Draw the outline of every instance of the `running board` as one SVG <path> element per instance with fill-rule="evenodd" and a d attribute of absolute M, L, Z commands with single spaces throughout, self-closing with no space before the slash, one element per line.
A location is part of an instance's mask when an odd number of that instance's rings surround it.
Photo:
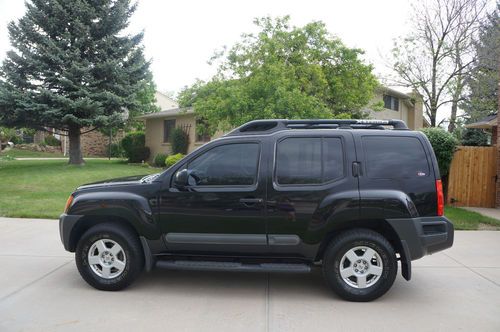
<path fill-rule="evenodd" d="M 293 263 L 262 263 L 254 264 L 235 262 L 205 261 L 177 260 L 158 260 L 155 267 L 168 269 L 181 270 L 208 271 L 222 271 L 245 272 L 268 272 L 272 273 L 276 272 L 295 273 L 307 273 L 311 271 L 311 267 L 307 264 Z"/>

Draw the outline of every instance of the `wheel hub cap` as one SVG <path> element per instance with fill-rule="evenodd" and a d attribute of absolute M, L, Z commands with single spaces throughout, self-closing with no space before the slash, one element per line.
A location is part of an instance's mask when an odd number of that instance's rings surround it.
<path fill-rule="evenodd" d="M 90 248 L 88 254 L 88 263 L 94 273 L 100 277 L 107 279 L 115 278 L 122 274 L 126 266 L 126 257 L 125 252 L 121 246 L 116 242 L 110 239 L 100 239 L 93 243 Z"/>
<path fill-rule="evenodd" d="M 350 286 L 356 288 L 367 288 L 373 286 L 379 280 L 383 270 L 383 263 L 379 254 L 372 248 L 365 246 L 358 246 L 347 251 L 342 257 L 340 264 L 340 274 L 344 282 L 345 282 Z"/>

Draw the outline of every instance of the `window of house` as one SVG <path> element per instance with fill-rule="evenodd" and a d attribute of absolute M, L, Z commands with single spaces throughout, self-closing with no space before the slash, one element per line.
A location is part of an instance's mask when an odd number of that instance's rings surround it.
<path fill-rule="evenodd" d="M 189 163 L 187 168 L 190 175 L 190 184 L 198 186 L 217 185 L 226 185 L 246 186 L 256 184 L 259 160 L 259 143 L 233 143 L 215 147 L 204 153 Z"/>
<path fill-rule="evenodd" d="M 384 104 L 384 108 L 389 109 L 396 111 L 399 111 L 399 98 L 389 95 L 384 95 L 383 98 Z"/>
<path fill-rule="evenodd" d="M 310 138 L 288 138 L 279 142 L 277 147 L 276 168 L 276 180 L 278 184 L 287 185 L 297 185 L 318 184 L 325 183 L 340 177 L 344 175 L 344 163 L 342 143 L 340 138 L 329 137 L 329 138 L 314 137 Z"/>
<path fill-rule="evenodd" d="M 164 143 L 168 143 L 170 140 L 170 136 L 176 124 L 176 120 L 174 119 L 170 119 L 172 120 L 164 120 L 163 137 L 163 141 Z"/>

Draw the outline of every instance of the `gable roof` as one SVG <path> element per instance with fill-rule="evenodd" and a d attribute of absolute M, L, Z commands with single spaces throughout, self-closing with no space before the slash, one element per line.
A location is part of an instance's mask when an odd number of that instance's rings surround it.
<path fill-rule="evenodd" d="M 192 108 L 188 107 L 189 108 L 177 108 L 165 110 L 158 112 L 150 113 L 146 114 L 136 117 L 136 119 L 142 120 L 158 118 L 170 117 L 179 115 L 194 114 L 194 110 Z"/>
<path fill-rule="evenodd" d="M 471 128 L 490 129 L 497 125 L 497 113 L 499 112 L 494 112 L 476 122 L 469 124 L 465 125 L 466 128 Z"/>

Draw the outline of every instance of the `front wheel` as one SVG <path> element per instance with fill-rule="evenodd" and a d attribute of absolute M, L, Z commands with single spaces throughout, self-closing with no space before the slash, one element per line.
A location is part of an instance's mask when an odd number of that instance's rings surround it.
<path fill-rule="evenodd" d="M 374 231 L 366 229 L 353 229 L 345 232 L 334 238 L 325 251 L 323 259 L 323 272 L 326 281 L 333 291 L 343 298 L 350 301 L 371 301 L 385 294 L 391 287 L 397 275 L 397 262 L 394 250 L 389 242 L 381 235 Z"/>
<path fill-rule="evenodd" d="M 87 283 L 96 288 L 102 290 L 115 291 L 120 290 L 126 287 L 135 280 L 142 270 L 144 265 L 144 259 L 140 242 L 136 235 L 128 229 L 116 224 L 110 223 L 96 225 L 85 232 L 78 243 L 75 255 L 76 264 L 82 277 Z"/>

